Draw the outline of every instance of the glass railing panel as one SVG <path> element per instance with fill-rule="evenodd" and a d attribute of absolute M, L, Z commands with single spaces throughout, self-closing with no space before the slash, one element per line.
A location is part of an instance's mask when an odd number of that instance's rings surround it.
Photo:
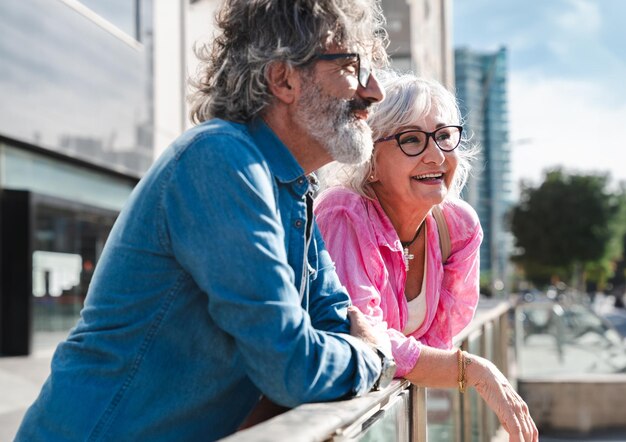
<path fill-rule="evenodd" d="M 456 440 L 458 431 L 460 432 L 459 421 L 457 417 L 460 410 L 459 394 L 457 390 L 449 389 L 427 389 L 427 412 L 428 442 L 447 442 Z"/>
<path fill-rule="evenodd" d="M 378 442 L 387 441 L 410 442 L 409 432 L 410 422 L 410 400 L 408 390 L 398 396 L 384 408 L 363 425 L 362 432 L 353 439 L 362 442 Z M 347 439 L 340 439 L 343 441 Z"/>

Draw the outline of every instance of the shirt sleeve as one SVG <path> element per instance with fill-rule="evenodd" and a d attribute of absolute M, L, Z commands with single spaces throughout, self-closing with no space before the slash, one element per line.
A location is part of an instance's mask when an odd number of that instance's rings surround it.
<path fill-rule="evenodd" d="M 365 343 L 346 334 L 316 330 L 308 314 L 301 307 L 293 270 L 288 263 L 285 247 L 285 231 L 281 222 L 274 181 L 261 155 L 252 144 L 243 139 L 213 135 L 209 138 L 200 136 L 178 153 L 178 159 L 167 186 L 163 189 L 162 212 L 166 226 L 163 241 L 170 244 L 175 258 L 207 295 L 208 312 L 215 325 L 234 339 L 248 376 L 263 393 L 279 404 L 292 407 L 305 402 L 331 400 L 368 392 L 380 373 L 380 359 Z M 345 305 L 345 297 L 343 302 L 331 299 L 330 303 L 338 310 Z M 328 327 L 345 333 L 345 324 Z"/>
<path fill-rule="evenodd" d="M 368 217 L 366 211 L 346 207 L 339 204 L 334 204 L 332 196 L 326 198 L 316 206 L 316 214 L 321 231 L 331 256 L 336 265 L 340 281 L 344 284 L 354 305 L 364 313 L 375 328 L 389 338 L 391 349 L 397 365 L 396 377 L 403 377 L 412 370 L 420 354 L 421 344 L 412 336 L 407 337 L 400 331 L 389 326 L 386 320 L 386 307 L 381 292 L 386 291 L 392 293 L 392 289 L 389 285 L 389 276 L 374 234 L 363 221 Z"/>
<path fill-rule="evenodd" d="M 316 261 L 315 268 L 309 268 L 312 274 L 310 288 L 308 310 L 314 328 L 321 330 L 350 334 L 350 325 L 347 316 L 347 308 L 351 302 L 346 290 L 340 282 L 333 263 L 327 250 L 317 225 L 315 223 L 313 233 L 313 238 L 309 255 L 315 255 Z"/>
<path fill-rule="evenodd" d="M 477 215 L 473 209 L 465 202 L 460 200 L 446 205 L 444 211 L 451 239 L 451 253 L 443 268 L 443 275 L 440 294 L 434 321 L 432 325 L 421 341 L 426 344 L 440 348 L 451 348 L 454 336 L 461 332 L 473 319 L 479 296 L 479 283 L 480 261 L 479 252 L 483 234 Z"/>

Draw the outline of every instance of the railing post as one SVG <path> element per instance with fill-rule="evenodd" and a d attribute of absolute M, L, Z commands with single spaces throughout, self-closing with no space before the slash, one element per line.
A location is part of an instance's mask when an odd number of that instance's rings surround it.
<path fill-rule="evenodd" d="M 478 410 L 477 423 L 479 427 L 479 439 L 481 439 L 485 442 L 490 442 L 491 434 L 489 423 L 489 411 L 484 401 L 478 398 Z M 491 321 L 488 321 L 481 326 L 480 331 L 480 346 L 479 351 L 482 356 L 489 359 L 492 357 L 488 348 L 488 339 L 487 334 Z"/>
<path fill-rule="evenodd" d="M 426 393 L 426 388 L 411 385 L 410 389 L 411 391 L 411 417 L 410 438 L 411 442 L 427 442 L 427 416 Z"/>
<path fill-rule="evenodd" d="M 508 355 L 509 347 L 509 324 L 508 311 L 499 317 L 498 322 L 498 342 L 499 346 L 497 348 L 497 352 L 501 355 L 500 365 L 499 367 L 502 373 L 508 378 L 509 376 L 509 359 Z M 513 310 L 513 314 L 516 314 L 515 310 Z"/>

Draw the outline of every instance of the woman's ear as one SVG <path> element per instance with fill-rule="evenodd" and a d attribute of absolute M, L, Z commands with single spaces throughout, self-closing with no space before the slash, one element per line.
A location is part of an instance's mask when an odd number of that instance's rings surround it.
<path fill-rule="evenodd" d="M 272 95 L 278 100 L 286 104 L 291 104 L 295 101 L 299 87 L 299 76 L 295 69 L 291 68 L 285 62 L 277 61 L 270 64 L 267 71 L 267 79 L 268 87 Z"/>
<path fill-rule="evenodd" d="M 377 152 L 375 148 L 372 153 L 372 156 L 370 160 L 369 170 L 369 174 L 367 180 L 368 183 L 373 183 L 377 181 L 378 181 L 378 179 L 376 171 L 376 154 Z"/>

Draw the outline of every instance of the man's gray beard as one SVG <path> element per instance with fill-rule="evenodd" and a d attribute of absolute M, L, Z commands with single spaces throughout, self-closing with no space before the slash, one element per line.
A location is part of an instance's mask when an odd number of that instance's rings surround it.
<path fill-rule="evenodd" d="M 295 111 L 295 117 L 312 137 L 321 144 L 334 160 L 347 164 L 361 164 L 371 157 L 373 146 L 372 133 L 370 128 L 363 120 L 357 119 L 351 110 L 349 101 L 331 96 L 323 92 L 316 82 L 310 82 L 303 85 L 301 102 Z"/>

